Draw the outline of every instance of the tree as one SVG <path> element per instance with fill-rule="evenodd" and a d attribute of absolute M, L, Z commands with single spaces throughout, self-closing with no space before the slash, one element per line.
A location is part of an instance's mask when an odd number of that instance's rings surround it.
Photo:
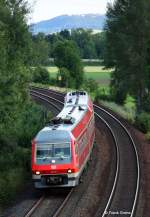
<path fill-rule="evenodd" d="M 96 53 L 97 58 L 102 59 L 104 59 L 105 45 L 105 39 L 106 41 L 105 37 L 106 39 L 105 34 L 105 32 L 100 32 L 102 33 L 93 34 L 93 36 L 92 36 L 95 47 Z"/>
<path fill-rule="evenodd" d="M 38 66 L 37 68 L 33 69 L 32 76 L 32 81 L 36 83 L 48 84 L 50 82 L 50 78 L 49 73 L 45 68 L 41 67 Z"/>
<path fill-rule="evenodd" d="M 92 30 L 85 30 L 81 28 L 80 28 L 76 30 L 72 30 L 71 34 L 72 40 L 74 40 L 79 48 L 80 54 L 82 58 L 88 59 L 92 59 L 97 58 L 94 42 L 92 34 Z"/>
<path fill-rule="evenodd" d="M 123 102 L 126 97 L 128 93 L 136 97 L 138 109 L 141 109 L 142 102 L 146 93 L 146 86 L 147 88 L 146 79 L 146 75 L 147 55 L 148 43 L 150 36 L 149 27 L 150 23 L 149 14 L 150 2 L 146 0 L 134 0 L 136 1 L 128 0 L 116 0 L 113 5 L 109 4 L 107 13 L 106 34 L 107 54 L 105 57 L 106 66 L 115 67 L 115 71 L 112 78 L 112 91 L 116 98 L 119 97 L 118 101 Z"/>
<path fill-rule="evenodd" d="M 69 30 L 65 29 L 66 30 L 63 30 L 59 33 L 62 38 L 67 40 L 71 39 L 71 36 Z"/>
<path fill-rule="evenodd" d="M 30 64 L 33 66 L 42 65 L 46 65 L 48 63 L 49 55 L 51 49 L 48 43 L 45 38 L 45 35 L 42 33 L 37 34 L 39 35 L 32 36 L 32 52 L 30 60 Z"/>
<path fill-rule="evenodd" d="M 81 85 L 83 81 L 83 69 L 81 61 L 78 50 L 75 44 L 71 41 L 70 41 L 64 40 L 66 41 L 58 42 L 56 45 L 54 51 L 54 61 L 56 65 L 59 69 L 64 68 L 65 68 L 69 71 L 69 75 L 71 80 L 71 83 L 67 84 L 70 86 L 74 86 L 75 88 L 79 88 Z M 60 74 L 61 72 L 63 70 L 60 70 Z M 64 70 L 63 71 L 64 73 Z M 63 79 L 64 81 L 64 78 Z"/>
<path fill-rule="evenodd" d="M 4 0 L 0 0 L 0 36 L 1 40 L 0 47 L 1 52 L 0 53 L 0 107 L 0 144 L 6 144 L 15 141 L 16 139 L 15 135 L 17 134 L 16 129 L 16 123 L 18 119 L 18 115 L 22 110 L 26 101 L 27 97 L 27 88 L 30 77 L 29 76 L 29 71 L 27 67 L 27 55 L 30 51 L 30 35 L 28 31 L 28 27 L 26 23 L 26 16 L 28 13 L 28 9 L 25 0 L 10 0 L 8 1 Z"/>
<path fill-rule="evenodd" d="M 58 33 L 54 33 L 49 35 L 45 35 L 41 33 L 37 35 L 32 36 L 33 42 L 33 53 L 32 58 L 29 59 L 31 60 L 31 64 L 35 66 L 37 64 L 36 63 L 40 62 L 40 64 L 43 64 L 46 59 L 46 62 L 49 55 L 49 59 L 53 57 L 53 51 L 55 47 L 55 46 L 58 42 L 62 42 L 65 40 L 74 41 L 74 42 L 78 48 L 81 57 L 84 58 L 90 59 L 99 58 L 103 58 L 104 55 L 105 33 L 100 33 L 94 34 L 92 30 L 86 30 L 81 28 L 79 29 L 75 29 L 70 31 L 65 29 Z M 32 62 L 35 62 L 34 65 Z"/>

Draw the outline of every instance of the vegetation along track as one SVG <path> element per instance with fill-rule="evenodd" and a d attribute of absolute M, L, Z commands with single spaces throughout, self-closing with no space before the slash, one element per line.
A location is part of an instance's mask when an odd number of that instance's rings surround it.
<path fill-rule="evenodd" d="M 94 105 L 95 115 L 105 122 L 105 123 L 112 133 L 116 142 L 117 157 L 116 172 L 112 189 L 104 211 L 101 215 L 98 211 L 96 216 L 122 216 L 126 215 L 131 217 L 136 215 L 136 209 L 138 198 L 140 174 L 138 152 L 137 154 L 136 146 L 130 134 L 123 124 L 115 117 L 103 108 L 97 105 Z M 58 92 L 52 90 L 40 88 L 33 88 L 29 89 L 31 94 L 42 99 L 42 100 L 46 100 L 54 104 L 58 104 L 63 106 L 62 101 L 64 98 L 64 93 L 62 94 Z"/>

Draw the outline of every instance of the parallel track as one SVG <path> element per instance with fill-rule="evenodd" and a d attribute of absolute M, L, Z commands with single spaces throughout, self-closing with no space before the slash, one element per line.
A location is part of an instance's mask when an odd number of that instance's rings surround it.
<path fill-rule="evenodd" d="M 104 211 L 101 216 L 119 216 L 126 215 L 131 217 L 135 216 L 136 207 L 138 199 L 139 186 L 140 172 L 139 160 L 138 155 L 135 144 L 129 132 L 123 124 L 114 116 L 106 110 L 97 105 L 94 105 L 95 115 L 99 118 L 104 122 L 111 132 L 115 140 L 117 155 L 116 173 L 113 185 L 112 190 Z M 41 88 L 33 88 L 29 89 L 32 96 L 39 98 L 44 101 L 46 101 L 56 106 L 57 105 L 63 107 L 62 101 L 65 95 L 55 91 Z M 98 210 L 97 212 L 97 216 L 100 216 Z"/>

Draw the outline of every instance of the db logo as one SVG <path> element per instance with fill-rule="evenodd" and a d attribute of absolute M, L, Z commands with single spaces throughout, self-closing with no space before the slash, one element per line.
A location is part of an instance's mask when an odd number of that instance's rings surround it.
<path fill-rule="evenodd" d="M 54 170 L 56 169 L 56 165 L 51 165 L 51 169 Z"/>

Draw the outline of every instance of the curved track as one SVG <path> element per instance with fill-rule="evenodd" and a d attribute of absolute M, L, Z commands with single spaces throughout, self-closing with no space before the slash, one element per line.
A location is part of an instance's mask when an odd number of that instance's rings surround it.
<path fill-rule="evenodd" d="M 24 217 L 40 216 L 42 215 L 43 217 L 43 213 L 47 216 L 56 217 L 60 216 L 62 211 L 64 208 L 67 202 L 71 196 L 73 192 L 73 189 L 71 189 L 68 194 L 67 192 L 64 193 L 66 194 L 61 197 L 52 196 L 52 195 L 48 197 L 44 196 L 41 197 L 34 205 L 26 214 Z M 45 202 L 47 207 L 47 202 L 49 208 L 46 214 L 42 207 L 43 206 L 44 208 L 44 204 Z"/>
<path fill-rule="evenodd" d="M 136 207 L 138 199 L 139 185 L 140 171 L 139 164 L 139 160 L 135 144 L 130 134 L 123 124 L 119 120 L 106 110 L 97 105 L 94 105 L 95 115 L 103 121 L 109 129 L 113 135 L 115 139 L 116 148 L 117 152 L 116 168 L 116 172 L 112 189 L 104 211 L 101 215 L 98 209 L 96 215 L 97 216 L 120 216 L 124 215 L 132 217 L 135 216 Z M 31 87 L 30 92 L 33 96 L 41 99 L 41 100 L 49 102 L 51 105 L 63 107 L 62 101 L 65 95 L 55 91 L 41 88 L 35 88 Z"/>
<path fill-rule="evenodd" d="M 66 194 L 61 197 L 51 196 L 50 195 L 47 199 L 47 197 L 43 195 L 31 208 L 25 215 L 24 217 L 41 216 L 42 210 L 42 208 L 41 208 L 45 201 L 46 201 L 47 204 L 47 201 L 46 200 L 50 201 L 48 202 L 49 210 L 47 214 L 45 213 L 47 215 L 52 217 L 56 217 L 60 216 L 61 211 L 62 211 L 70 197 L 73 192 L 73 189 L 72 189 L 68 192 L 70 193 L 64 193 Z M 55 199 L 55 204 L 54 202 Z M 50 208 L 51 206 L 51 210 Z"/>

